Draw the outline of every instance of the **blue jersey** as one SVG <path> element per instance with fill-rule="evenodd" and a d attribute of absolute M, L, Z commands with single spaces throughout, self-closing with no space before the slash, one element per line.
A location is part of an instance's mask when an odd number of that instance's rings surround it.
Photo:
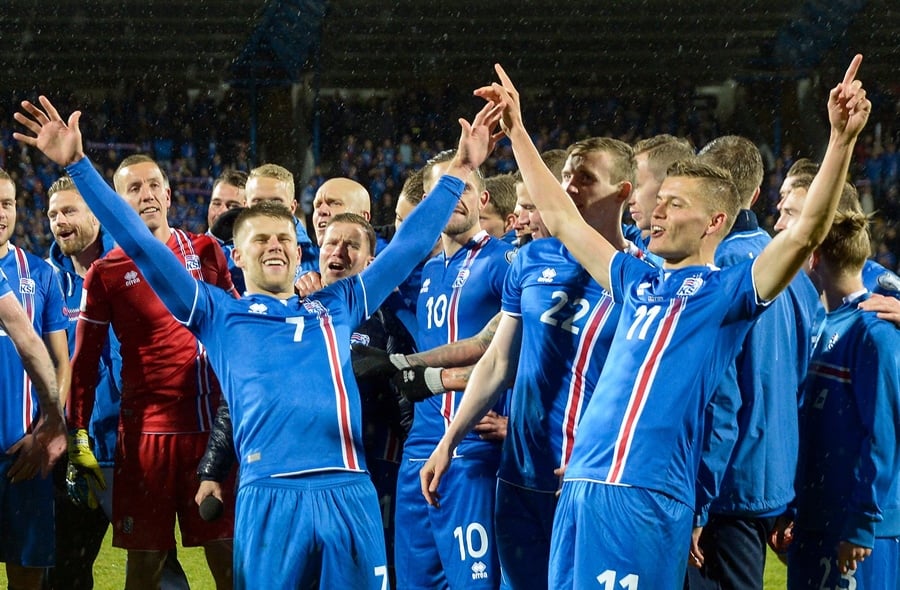
<path fill-rule="evenodd" d="M 37 332 L 42 337 L 52 332 L 65 331 L 68 325 L 68 315 L 62 293 L 53 268 L 43 260 L 9 243 L 9 251 L 0 261 L 0 267 L 6 276 L 11 290 L 15 293 Z M 38 412 L 38 396 L 10 339 L 4 331 L 0 337 L 0 435 L 0 448 L 7 449 L 20 439 L 29 430 Z"/>
<path fill-rule="evenodd" d="M 339 281 L 308 298 L 278 299 L 258 293 L 236 300 L 223 290 L 193 279 L 167 247 L 152 236 L 134 212 L 111 191 L 86 158 L 67 168 L 91 209 L 135 263 L 174 316 L 187 325 L 205 345 L 231 411 L 235 446 L 240 462 L 242 486 L 265 477 L 333 471 L 360 472 L 365 470 L 362 442 L 360 400 L 350 361 L 351 332 L 378 306 L 421 258 L 431 249 L 465 185 L 453 177 L 443 177 L 427 200 L 412 212 L 408 232 L 405 224 L 398 233 L 405 237 L 384 251 L 361 275 Z M 253 362 L 233 362 L 237 359 L 253 359 Z"/>
<path fill-rule="evenodd" d="M 448 259 L 443 252 L 432 258 L 425 264 L 417 305 L 418 334 L 417 343 L 419 350 L 427 350 L 476 335 L 499 311 L 504 279 L 513 255 L 509 245 L 481 231 Z M 412 429 L 404 447 L 406 458 L 419 459 L 428 458 L 453 419 L 462 397 L 462 392 L 448 392 L 443 395 L 431 397 L 417 404 Z M 482 441 L 475 433 L 470 433 L 458 447 L 457 454 L 464 455 L 481 451 L 496 452 L 496 443 Z"/>
<path fill-rule="evenodd" d="M 796 522 L 798 527 L 807 530 L 837 533 L 840 539 L 871 548 L 875 537 L 900 537 L 900 432 L 900 332 L 890 323 L 877 319 L 876 314 L 858 309 L 859 297 L 829 313 L 812 359 L 801 408 L 801 450 L 797 481 Z"/>
<path fill-rule="evenodd" d="M 800 272 L 783 293 L 772 302 L 768 310 L 754 321 L 734 365 L 729 366 L 719 387 L 738 391 L 742 400 L 737 420 L 738 428 L 734 451 L 723 476 L 718 496 L 711 505 L 710 512 L 717 514 L 763 515 L 782 511 L 793 498 L 798 445 L 797 410 L 801 383 L 805 377 L 811 350 L 813 322 L 819 306 L 818 294 L 806 275 Z M 728 267 L 757 257 L 772 239 L 760 228 L 752 211 L 745 210 L 740 213 L 733 229 L 716 250 L 715 262 L 718 267 Z"/>
<path fill-rule="evenodd" d="M 8 280 L 4 273 L 0 268 L 0 298 L 1 298 L 12 292 L 9 285 Z"/>
<path fill-rule="evenodd" d="M 722 270 L 701 266 L 672 270 L 656 268 L 619 252 L 612 259 L 610 276 L 614 300 L 623 306 L 618 327 L 608 356 L 616 361 L 605 365 L 593 398 L 581 421 L 565 479 L 637 486 L 665 493 L 690 506 L 695 506 L 695 482 L 705 435 L 727 441 L 734 434 L 724 431 L 710 433 L 706 427 L 710 413 L 724 412 L 724 419 L 717 423 L 730 424 L 740 400 L 716 398 L 713 394 L 728 363 L 732 361 L 752 319 L 765 308 L 757 301 L 749 262 Z M 727 443 L 720 445 L 720 452 L 727 458 L 731 448 Z"/>
<path fill-rule="evenodd" d="M 867 259 L 863 268 L 862 275 L 864 286 L 870 291 L 877 294 L 894 297 L 900 299 L 900 278 L 893 272 L 873 260 Z"/>
<path fill-rule="evenodd" d="M 518 486 L 544 491 L 557 491 L 560 479 L 552 472 L 568 462 L 578 422 L 594 390 L 618 322 L 620 307 L 614 304 L 611 295 L 597 284 L 556 237 L 532 241 L 519 250 L 506 278 L 502 307 L 504 312 L 520 318 L 522 335 L 517 374 L 510 403 L 508 435 L 503 447 L 499 478 Z"/>
<path fill-rule="evenodd" d="M 119 343 L 112 329 L 109 329 L 109 338 L 102 351 L 95 394 L 95 400 L 88 431 L 94 443 L 93 452 L 101 466 L 111 467 L 113 463 L 118 426 L 121 395 L 121 371 L 122 361 L 119 349 Z M 67 332 L 70 358 L 74 355 L 76 326 L 80 313 L 84 280 L 76 271 L 70 257 L 63 254 L 57 243 L 53 242 L 50 246 L 50 254 L 47 260 L 56 270 L 67 306 L 69 321 Z M 115 241 L 101 229 L 98 239 L 101 240 L 103 256 L 115 247 Z"/>

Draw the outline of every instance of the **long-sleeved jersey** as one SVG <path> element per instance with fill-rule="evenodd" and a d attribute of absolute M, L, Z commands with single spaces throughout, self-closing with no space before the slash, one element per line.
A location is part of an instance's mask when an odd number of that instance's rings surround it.
<path fill-rule="evenodd" d="M 217 371 L 233 422 L 235 447 L 240 460 L 241 486 L 263 478 L 330 471 L 360 472 L 365 470 L 362 440 L 360 400 L 350 361 L 351 332 L 375 310 L 395 287 L 430 250 L 462 192 L 465 183 L 451 177 L 443 177 L 429 197 L 410 216 L 393 243 L 361 274 L 335 283 L 309 297 L 281 299 L 258 293 L 237 300 L 221 289 L 194 279 L 164 245 L 152 238 L 135 213 L 115 196 L 85 158 L 67 168 L 97 217 L 135 261 L 144 276 L 176 318 L 183 323 L 206 345 L 212 365 Z"/>
<path fill-rule="evenodd" d="M 900 537 L 900 353 L 900 332 L 891 324 L 877 318 L 875 313 L 859 310 L 858 303 L 867 297 L 861 295 L 828 314 L 812 359 L 801 406 L 800 441 L 801 447 L 797 478 L 796 521 L 798 527 L 808 530 L 839 533 L 840 539 L 871 548 L 875 537 Z"/>

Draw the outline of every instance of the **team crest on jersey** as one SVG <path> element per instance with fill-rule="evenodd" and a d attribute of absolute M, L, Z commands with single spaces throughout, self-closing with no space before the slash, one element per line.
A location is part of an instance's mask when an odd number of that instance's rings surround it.
<path fill-rule="evenodd" d="M 302 306 L 309 312 L 317 315 L 322 316 L 327 314 L 327 310 L 323 304 L 319 300 L 314 300 L 304 299 L 302 302 Z"/>
<path fill-rule="evenodd" d="M 695 276 L 686 278 L 678 290 L 676 294 L 677 297 L 688 297 L 697 293 L 704 283 L 703 277 Z"/>
<path fill-rule="evenodd" d="M 370 343 L 370 338 L 368 335 L 355 332 L 351 336 L 351 345 L 363 345 L 368 346 Z"/>
<path fill-rule="evenodd" d="M 265 315 L 268 310 L 266 305 L 262 303 L 254 303 L 250 305 L 249 310 L 250 313 Z"/>
<path fill-rule="evenodd" d="M 470 270 L 466 268 L 462 268 L 459 272 L 453 283 L 451 288 L 458 289 L 462 287 L 470 276 Z"/>
<path fill-rule="evenodd" d="M 421 287 L 420 289 L 420 293 L 427 293 L 429 289 L 430 283 L 431 282 L 430 278 L 426 278 L 423 282 Z"/>
<path fill-rule="evenodd" d="M 551 283 L 557 275 L 557 271 L 554 269 L 549 267 L 542 270 L 541 277 L 537 279 L 537 283 Z"/>
<path fill-rule="evenodd" d="M 125 281 L 125 286 L 129 287 L 134 285 L 140 282 L 140 277 L 137 271 L 132 270 L 125 273 L 124 277 Z"/>
<path fill-rule="evenodd" d="M 30 278 L 20 278 L 19 283 L 19 293 L 26 295 L 34 295 L 36 292 L 36 288 L 35 281 Z"/>
<path fill-rule="evenodd" d="M 189 271 L 195 271 L 200 270 L 201 266 L 200 257 L 195 254 L 189 254 L 185 256 L 185 268 Z"/>

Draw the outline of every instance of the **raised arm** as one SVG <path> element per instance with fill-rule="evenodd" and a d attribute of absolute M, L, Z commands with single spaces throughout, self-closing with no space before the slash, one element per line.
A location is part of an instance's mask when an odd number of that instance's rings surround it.
<path fill-rule="evenodd" d="M 502 129 L 511 141 L 514 154 L 526 187 L 550 232 L 561 241 L 599 284 L 606 288 L 610 287 L 609 276 L 610 262 L 616 250 L 607 240 L 585 222 L 575 205 L 556 178 L 543 162 L 537 149 L 523 125 L 519 95 L 510 78 L 498 63 L 495 68 L 501 82 L 475 90 L 476 95 L 503 106 Z"/>
<path fill-rule="evenodd" d="M 831 90 L 828 102 L 828 112 L 831 130 L 828 146 L 820 168 L 809 188 L 804 205 L 797 221 L 789 228 L 779 233 L 760 255 L 753 266 L 753 277 L 758 297 L 763 300 L 770 300 L 784 289 L 811 254 L 822 242 L 830 230 L 857 138 L 864 126 L 871 110 L 871 103 L 866 97 L 866 93 L 856 75 L 862 59 L 862 55 L 855 55 L 842 82 Z"/>
<path fill-rule="evenodd" d="M 82 138 L 78 123 L 81 113 L 76 110 L 65 123 L 55 108 L 46 97 L 40 96 L 42 109 L 27 101 L 22 102 L 23 112 L 14 113 L 15 119 L 32 132 L 35 136 L 13 133 L 16 139 L 43 152 L 46 156 L 61 166 L 65 166 L 94 215 L 122 248 L 135 262 L 156 293 L 176 319 L 185 322 L 189 319 L 198 288 L 197 283 L 165 245 L 154 237 L 135 211 L 109 187 L 84 155 Z"/>
<path fill-rule="evenodd" d="M 453 209 L 464 189 L 465 179 L 482 164 L 492 150 L 499 136 L 493 135 L 492 130 L 499 120 L 502 106 L 488 103 L 476 116 L 471 124 L 463 119 L 458 119 L 462 129 L 457 153 L 445 174 L 424 201 L 416 207 L 400 228 L 388 246 L 361 275 L 368 292 L 370 310 L 374 310 L 412 271 L 416 264 L 427 256 L 450 217 Z"/>

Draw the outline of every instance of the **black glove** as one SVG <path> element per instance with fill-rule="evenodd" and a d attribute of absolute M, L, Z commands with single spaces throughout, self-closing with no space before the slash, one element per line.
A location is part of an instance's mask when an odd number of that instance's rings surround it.
<path fill-rule="evenodd" d="M 446 393 L 441 378 L 442 369 L 419 366 L 410 366 L 400 370 L 391 378 L 391 382 L 403 396 L 411 401 L 418 402 L 438 394 Z"/>
<path fill-rule="evenodd" d="M 362 345 L 353 345 L 351 354 L 353 371 L 357 379 L 367 379 L 375 377 L 391 377 L 399 370 L 410 366 L 404 354 L 390 354 L 378 348 Z"/>

